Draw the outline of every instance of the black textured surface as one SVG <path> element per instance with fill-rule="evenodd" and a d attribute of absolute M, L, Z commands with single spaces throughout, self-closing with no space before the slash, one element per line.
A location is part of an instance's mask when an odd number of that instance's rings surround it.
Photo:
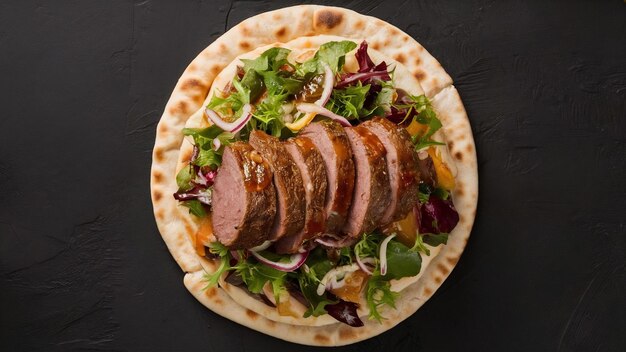
<path fill-rule="evenodd" d="M 310 350 L 244 328 L 204 309 L 184 288 L 181 273 L 158 234 L 152 214 L 149 192 L 149 170 L 156 123 L 178 76 L 199 51 L 233 25 L 254 14 L 297 2 L 241 1 L 29 1 L 0 2 L 0 310 L 0 351 L 112 350 L 268 351 Z M 332 2 L 391 22 L 415 37 L 441 62 L 455 80 L 472 122 L 479 155 L 480 189 L 478 216 L 467 250 L 448 280 L 423 308 L 392 331 L 362 343 L 346 347 L 344 351 L 626 351 L 626 308 L 624 279 L 626 248 L 626 3 L 619 1 L 362 1 Z"/>

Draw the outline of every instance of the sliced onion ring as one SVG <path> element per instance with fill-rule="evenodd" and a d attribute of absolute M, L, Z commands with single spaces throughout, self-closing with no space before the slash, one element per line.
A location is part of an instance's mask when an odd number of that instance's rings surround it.
<path fill-rule="evenodd" d="M 337 276 L 342 276 L 345 278 L 346 274 L 359 270 L 359 266 L 356 264 L 349 264 L 351 265 L 346 265 L 329 270 L 325 275 L 320 281 L 317 288 L 316 293 L 320 296 L 324 294 L 324 291 L 330 290 L 338 286 L 340 284 L 337 280 Z"/>
<path fill-rule="evenodd" d="M 243 107 L 241 116 L 236 120 L 230 123 L 226 122 L 213 110 L 209 108 L 204 109 L 207 116 L 211 121 L 213 123 L 222 129 L 229 132 L 235 133 L 242 129 L 247 123 L 250 119 L 252 115 L 251 113 L 252 107 L 250 104 L 245 104 Z"/>
<path fill-rule="evenodd" d="M 380 246 L 380 252 L 379 256 L 380 260 L 380 272 L 382 276 L 386 275 L 387 271 L 387 256 L 386 258 L 387 247 L 388 243 L 397 235 L 395 233 L 391 235 L 384 239 Z"/>
<path fill-rule="evenodd" d="M 325 234 L 315 239 L 314 242 L 322 245 L 329 248 L 341 248 L 345 247 L 350 246 L 356 242 L 357 238 L 347 237 L 342 238 L 331 234 Z"/>
<path fill-rule="evenodd" d="M 330 248 L 334 248 L 338 247 L 339 243 L 338 241 L 334 240 L 325 240 L 322 238 L 316 238 L 314 241 L 317 243 Z"/>
<path fill-rule="evenodd" d="M 290 262 L 286 263 L 275 262 L 268 259 L 264 257 L 259 253 L 254 251 L 248 250 L 258 261 L 275 269 L 280 271 L 291 272 L 297 270 L 306 260 L 308 256 L 309 252 L 301 253 L 297 253 L 290 256 Z"/>
<path fill-rule="evenodd" d="M 324 116 L 328 117 L 338 122 L 345 127 L 350 127 L 351 125 L 349 121 L 345 117 L 338 115 L 327 109 L 321 106 L 311 103 L 301 103 L 297 105 L 297 110 L 298 110 L 304 113 L 315 113 Z"/>
<path fill-rule="evenodd" d="M 375 263 L 374 258 L 369 257 L 361 259 L 359 255 L 355 255 L 356 262 L 360 269 L 369 275 L 373 275 L 373 272 L 364 264 L 371 264 Z"/>
<path fill-rule="evenodd" d="M 272 243 L 271 241 L 264 241 L 263 243 L 255 247 L 249 249 L 249 251 L 253 251 L 256 252 L 264 250 L 268 248 Z"/>
<path fill-rule="evenodd" d="M 320 98 L 314 104 L 321 106 L 325 106 L 331 96 L 334 85 L 334 75 L 329 65 L 323 62 L 322 64 L 324 68 L 324 86 L 323 91 Z"/>

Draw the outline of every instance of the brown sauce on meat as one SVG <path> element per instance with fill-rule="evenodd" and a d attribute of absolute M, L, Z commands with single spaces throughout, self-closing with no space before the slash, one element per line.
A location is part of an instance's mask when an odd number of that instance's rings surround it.
<path fill-rule="evenodd" d="M 386 150 L 384 146 L 378 137 L 366 128 L 361 126 L 357 126 L 352 129 L 361 136 L 368 154 L 373 158 L 378 158 L 383 156 L 386 154 Z"/>
<path fill-rule="evenodd" d="M 295 143 L 300 147 L 302 147 L 300 149 L 309 153 L 310 151 L 315 149 L 315 146 L 310 139 L 306 137 L 301 136 L 295 139 Z"/>
<path fill-rule="evenodd" d="M 325 230 L 325 224 L 324 220 L 322 216 L 317 219 L 313 219 L 307 223 L 305 230 L 305 234 L 314 234 L 322 232 Z M 295 142 L 303 153 L 307 155 L 311 155 L 308 153 L 315 152 L 316 148 L 312 141 L 307 137 L 302 136 L 295 139 Z"/>
<path fill-rule="evenodd" d="M 252 192 L 261 191 L 271 184 L 272 178 L 272 173 L 266 160 L 264 160 L 260 154 L 254 150 L 244 153 L 242 162 L 244 174 L 244 184 L 247 191 Z"/>
<path fill-rule="evenodd" d="M 352 193 L 354 189 L 354 167 L 352 163 L 352 159 L 351 150 L 340 140 L 338 136 L 334 136 L 332 141 L 335 153 L 339 162 L 338 169 L 338 180 L 340 181 L 337 185 L 337 189 L 335 193 L 334 210 L 335 211 L 340 214 L 347 214 L 352 200 Z M 350 173 L 352 177 L 346 177 L 346 172 Z M 350 170 L 346 170 L 347 167 Z"/>

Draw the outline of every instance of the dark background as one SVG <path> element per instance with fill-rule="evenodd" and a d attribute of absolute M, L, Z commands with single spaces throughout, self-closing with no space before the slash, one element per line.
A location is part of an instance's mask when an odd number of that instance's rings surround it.
<path fill-rule="evenodd" d="M 182 283 L 183 274 L 167 251 L 154 223 L 149 192 L 149 171 L 156 124 L 179 75 L 196 54 L 233 25 L 254 14 L 289 5 L 296 1 L 31 1 L 1 1 L 0 16 L 0 351 L 110 350 L 270 351 L 311 350 L 249 330 L 208 311 L 187 292 Z M 454 79 L 470 117 L 478 150 L 480 193 L 476 223 L 467 250 L 448 280 L 424 307 L 393 330 L 362 343 L 346 347 L 345 351 L 626 351 L 625 255 L 626 251 L 626 4 L 622 1 L 363 1 L 327 1 L 387 20 L 416 38 L 440 61 Z"/>

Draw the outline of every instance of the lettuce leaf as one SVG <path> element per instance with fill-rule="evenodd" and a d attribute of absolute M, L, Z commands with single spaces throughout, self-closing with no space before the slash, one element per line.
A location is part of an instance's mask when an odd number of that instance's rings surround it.
<path fill-rule="evenodd" d="M 313 73 L 322 74 L 324 71 L 324 67 L 322 63 L 328 64 L 331 69 L 335 74 L 341 71 L 345 62 L 345 55 L 349 52 L 356 48 L 356 44 L 351 41 L 333 41 L 321 45 L 314 57 L 297 66 L 296 71 L 298 75 L 303 77 Z"/>

